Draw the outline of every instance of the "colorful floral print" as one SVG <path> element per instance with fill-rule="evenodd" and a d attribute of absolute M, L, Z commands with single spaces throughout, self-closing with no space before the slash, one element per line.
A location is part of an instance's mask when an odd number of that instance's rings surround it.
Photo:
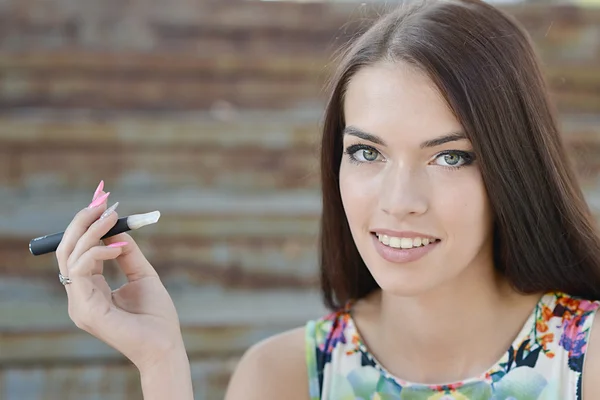
<path fill-rule="evenodd" d="M 343 310 L 307 324 L 306 335 L 307 360 L 310 384 L 311 400 L 476 400 L 581 400 L 581 388 L 582 368 L 593 317 L 600 307 L 600 303 L 577 298 L 563 293 L 549 293 L 542 297 L 517 337 L 505 354 L 493 367 L 480 376 L 451 384 L 439 385 L 425 385 L 411 383 L 393 376 L 371 356 L 361 339 L 350 314 L 351 303 Z"/>

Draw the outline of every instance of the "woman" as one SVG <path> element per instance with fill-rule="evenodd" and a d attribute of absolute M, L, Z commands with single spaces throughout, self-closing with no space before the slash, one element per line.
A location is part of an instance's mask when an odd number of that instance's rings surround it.
<path fill-rule="evenodd" d="M 320 242 L 322 293 L 333 314 L 262 342 L 246 352 L 231 379 L 227 400 L 275 398 L 298 399 L 600 399 L 600 340 L 600 329 L 590 330 L 600 314 L 600 242 L 591 216 L 567 159 L 547 96 L 545 84 L 527 35 L 511 18 L 479 0 L 428 1 L 402 8 L 383 17 L 349 47 L 333 79 L 324 124 L 321 155 L 323 206 Z M 75 216 L 57 252 L 61 273 L 73 282 L 66 285 L 70 315 L 77 325 L 122 352 L 139 368 L 145 399 L 192 399 L 189 367 L 175 309 L 157 275 L 128 234 L 114 237 L 97 247 L 98 240 L 118 219 L 113 209 L 102 218 L 107 196 L 99 186 L 91 206 Z M 117 259 L 131 282 L 112 294 L 102 276 L 102 260 Z"/>

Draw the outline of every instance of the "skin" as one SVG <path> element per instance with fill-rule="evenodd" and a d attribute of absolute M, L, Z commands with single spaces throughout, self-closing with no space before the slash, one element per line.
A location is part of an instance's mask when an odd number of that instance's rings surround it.
<path fill-rule="evenodd" d="M 462 129 L 426 76 L 403 65 L 379 64 L 360 70 L 350 82 L 344 104 L 347 125 L 376 136 L 386 145 L 377 144 L 349 133 L 344 135 L 344 148 L 358 144 L 374 147 L 366 153 L 356 152 L 374 161 L 357 164 L 344 154 L 340 172 L 340 189 L 352 234 L 361 255 L 382 289 L 355 304 L 354 319 L 370 351 L 393 374 L 409 381 L 425 383 L 451 382 L 477 375 L 497 361 L 510 345 L 541 295 L 523 296 L 513 292 L 504 280 L 494 272 L 491 251 L 492 215 L 477 162 L 457 168 L 457 156 L 438 156 L 445 151 L 471 151 L 469 140 L 452 141 L 439 146 L 422 148 L 421 143 Z M 189 364 L 181 337 L 178 318 L 171 299 L 153 269 L 130 236 L 124 234 L 105 240 L 105 244 L 126 241 L 127 246 L 109 249 L 98 242 L 118 218 L 116 213 L 97 221 L 106 207 L 105 202 L 96 208 L 82 210 L 72 221 L 57 252 L 61 273 L 70 277 L 74 283 L 65 286 L 69 301 L 69 315 L 78 326 L 125 354 L 139 369 L 145 399 L 164 398 L 193 399 Z M 305 357 L 304 331 L 301 327 L 264 340 L 249 349 L 238 364 L 229 385 L 225 400 L 277 398 L 308 399 L 308 385 Z M 371 231 L 378 228 L 418 231 L 442 239 L 435 249 L 420 260 L 405 264 L 389 263 L 375 251 Z M 600 368 L 600 329 L 593 329 L 586 357 L 583 384 L 583 399 L 600 398 Z M 111 294 L 102 275 L 102 260 L 115 259 L 131 282 Z M 600 313 L 594 324 L 600 325 Z"/>
<path fill-rule="evenodd" d="M 356 310 L 357 324 L 374 355 L 392 372 L 410 381 L 424 383 L 444 383 L 457 381 L 481 373 L 494 363 L 509 346 L 541 295 L 523 297 L 513 292 L 505 281 L 494 272 L 492 253 L 492 212 L 477 161 L 471 163 L 460 152 L 473 153 L 472 145 L 466 138 L 423 149 L 423 143 L 464 130 L 427 77 L 405 66 L 395 64 L 379 64 L 358 72 L 349 85 L 345 101 L 346 126 L 353 128 L 344 137 L 343 146 L 366 145 L 370 148 L 343 157 L 340 171 L 340 189 L 351 232 L 361 255 L 382 291 L 364 301 Z M 372 232 L 381 229 L 417 232 L 440 239 L 431 252 L 418 260 L 406 263 L 388 262 L 375 249 Z M 354 128 L 378 137 L 366 140 L 353 134 Z M 482 335 L 482 325 L 489 326 L 489 331 Z"/>
<path fill-rule="evenodd" d="M 477 164 L 466 165 L 458 153 L 440 155 L 445 151 L 473 151 L 468 139 L 454 141 L 438 146 L 421 149 L 421 143 L 455 132 L 462 132 L 462 127 L 426 78 L 405 68 L 399 73 L 398 66 L 383 64 L 357 72 L 348 88 L 345 104 L 346 125 L 378 137 L 385 145 L 360 138 L 350 133 L 344 135 L 343 147 L 366 144 L 371 150 L 359 150 L 352 156 L 363 161 L 356 163 L 347 153 L 342 160 L 340 174 L 340 189 L 345 211 L 354 240 L 365 263 L 384 292 L 403 297 L 429 297 L 441 288 L 456 289 L 457 277 L 473 269 L 473 275 L 490 282 L 492 275 L 492 213 Z M 412 263 L 398 264 L 385 261 L 376 251 L 371 232 L 378 229 L 388 229 L 396 231 L 414 231 L 441 239 L 434 252 Z M 366 157 L 376 157 L 376 161 L 366 161 Z"/>

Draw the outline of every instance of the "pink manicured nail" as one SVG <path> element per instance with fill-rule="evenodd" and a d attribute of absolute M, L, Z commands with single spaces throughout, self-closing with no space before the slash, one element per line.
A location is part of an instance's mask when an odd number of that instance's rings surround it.
<path fill-rule="evenodd" d="M 96 199 L 101 191 L 103 190 L 104 186 L 104 182 L 105 181 L 101 180 L 97 188 L 94 193 L 92 201 L 96 200 Z"/>
<path fill-rule="evenodd" d="M 122 247 L 128 244 L 128 242 L 117 242 L 107 245 L 107 247 L 115 248 L 116 247 Z"/>
<path fill-rule="evenodd" d="M 108 192 L 101 196 L 96 199 L 97 200 L 92 201 L 88 207 L 89 208 L 94 208 L 102 204 L 107 199 L 110 194 L 110 192 Z"/>

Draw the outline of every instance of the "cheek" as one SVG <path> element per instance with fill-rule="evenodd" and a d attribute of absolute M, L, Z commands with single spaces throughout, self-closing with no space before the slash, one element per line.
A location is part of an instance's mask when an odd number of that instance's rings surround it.
<path fill-rule="evenodd" d="M 340 193 L 346 216 L 352 229 L 358 224 L 365 222 L 376 205 L 379 194 L 379 188 L 377 175 L 364 166 L 356 166 L 347 162 L 343 162 L 340 169 Z"/>
<path fill-rule="evenodd" d="M 452 180 L 451 184 L 438 185 L 434 198 L 436 212 L 448 234 L 455 241 L 467 240 L 473 243 L 483 240 L 490 228 L 490 212 L 489 200 L 479 173 L 474 167 L 469 173 Z M 460 170 L 457 174 L 464 173 Z"/>

